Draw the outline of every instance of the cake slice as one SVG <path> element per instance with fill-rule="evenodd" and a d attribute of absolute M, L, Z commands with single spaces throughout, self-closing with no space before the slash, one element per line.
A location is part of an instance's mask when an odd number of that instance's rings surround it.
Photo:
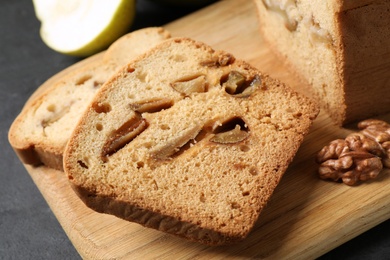
<path fill-rule="evenodd" d="M 73 130 L 83 111 L 95 94 L 98 89 L 114 74 L 114 72 L 134 58 L 164 40 L 170 37 L 168 32 L 162 28 L 157 28 L 153 27 L 139 30 L 128 34 L 122 37 L 112 44 L 102 58 L 86 65 L 77 70 L 66 75 L 55 82 L 45 91 L 34 98 L 34 100 L 27 104 L 15 120 L 12 125 L 9 131 L 9 141 L 23 163 L 35 165 L 44 164 L 49 167 L 61 170 L 63 169 L 63 152 L 70 135 Z"/>
<path fill-rule="evenodd" d="M 337 125 L 343 125 L 374 116 L 390 112 L 390 53 L 390 1 L 386 0 L 363 1 L 341 0 L 324 1 L 320 0 L 303 0 L 299 1 L 285 0 L 255 0 L 258 12 L 260 28 L 263 37 L 282 60 L 286 62 L 287 66 L 304 80 L 312 87 L 313 93 Z"/>
<path fill-rule="evenodd" d="M 236 242 L 247 236 L 293 158 L 318 111 L 317 107 L 307 98 L 296 93 L 282 83 L 263 74 L 243 61 L 237 60 L 230 54 L 222 51 L 215 51 L 206 45 L 186 38 L 174 38 L 164 42 L 125 66 L 101 88 L 82 116 L 67 146 L 64 157 L 64 169 L 74 190 L 87 205 L 96 211 L 115 215 L 124 219 L 195 241 L 211 245 L 217 245 Z"/>

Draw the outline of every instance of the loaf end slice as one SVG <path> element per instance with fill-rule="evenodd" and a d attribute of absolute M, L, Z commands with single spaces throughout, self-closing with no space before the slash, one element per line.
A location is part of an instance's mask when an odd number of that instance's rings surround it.
<path fill-rule="evenodd" d="M 291 161 L 318 112 L 316 105 L 305 97 L 294 92 L 282 83 L 267 76 L 243 61 L 237 60 L 230 54 L 222 51 L 215 51 L 205 44 L 185 38 L 176 38 L 164 42 L 127 65 L 101 88 L 83 115 L 67 146 L 64 159 L 64 169 L 74 190 L 87 205 L 97 211 L 109 214 L 194 241 L 210 245 L 217 245 L 238 242 L 247 236 Z"/>
<path fill-rule="evenodd" d="M 73 130 L 83 111 L 100 87 L 106 81 L 113 75 L 115 71 L 122 67 L 132 59 L 141 54 L 162 41 L 170 37 L 169 32 L 160 27 L 151 27 L 132 32 L 118 39 L 106 52 L 103 57 L 85 65 L 53 82 L 49 87 L 26 105 L 14 121 L 9 130 L 9 142 L 24 164 L 38 165 L 43 164 L 54 169 L 63 170 L 63 153 L 67 142 Z"/>
<path fill-rule="evenodd" d="M 390 0 L 366 1 L 333 0 L 329 1 L 313 0 L 292 1 L 270 0 L 254 0 L 257 7 L 259 27 L 262 36 L 274 52 L 295 75 L 299 75 L 311 88 L 312 93 L 336 125 L 346 125 L 350 123 L 390 112 L 390 94 L 388 90 L 390 86 Z"/>

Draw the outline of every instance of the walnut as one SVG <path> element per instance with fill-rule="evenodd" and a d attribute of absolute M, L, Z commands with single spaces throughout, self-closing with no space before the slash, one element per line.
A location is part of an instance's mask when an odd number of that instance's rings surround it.
<path fill-rule="evenodd" d="M 385 156 L 382 158 L 382 162 L 384 166 L 385 167 L 390 168 L 390 141 L 382 143 L 382 146 L 385 152 Z"/>
<path fill-rule="evenodd" d="M 319 168 L 319 174 L 320 178 L 325 179 L 330 179 L 336 181 L 342 180 L 345 184 L 350 185 L 355 185 L 360 181 L 364 181 L 370 179 L 376 178 L 379 173 L 382 169 L 382 164 L 380 158 L 372 154 L 362 151 L 349 151 L 345 152 L 345 150 L 349 150 L 348 146 L 344 146 L 341 150 L 344 150 L 337 159 L 329 159 L 322 162 L 322 157 L 318 160 L 321 164 Z"/>
<path fill-rule="evenodd" d="M 349 135 L 348 135 L 345 140 L 352 151 L 361 151 L 375 155 L 381 158 L 384 154 L 384 150 L 380 144 L 374 140 L 361 133 L 353 133 Z"/>
<path fill-rule="evenodd" d="M 390 141 L 390 124 L 380 120 L 368 119 L 370 120 L 365 120 L 361 122 L 358 124 L 358 128 L 362 130 L 360 131 L 365 135 L 373 139 L 379 143 L 383 143 L 389 141 Z"/>
<path fill-rule="evenodd" d="M 385 167 L 390 168 L 390 124 L 384 121 L 372 119 L 368 119 L 363 121 L 358 124 L 358 127 L 364 135 L 368 136 L 378 142 L 381 146 L 383 150 L 382 162 Z"/>
<path fill-rule="evenodd" d="M 346 185 L 355 185 L 360 181 L 364 181 L 376 178 L 384 166 L 389 168 L 390 164 L 390 125 L 383 121 L 370 119 L 360 122 L 358 126 L 361 132 L 349 134 L 345 139 L 338 139 L 331 142 L 318 153 L 316 160 L 320 165 L 318 172 L 321 179 L 330 179 L 336 181 L 342 180 Z"/>

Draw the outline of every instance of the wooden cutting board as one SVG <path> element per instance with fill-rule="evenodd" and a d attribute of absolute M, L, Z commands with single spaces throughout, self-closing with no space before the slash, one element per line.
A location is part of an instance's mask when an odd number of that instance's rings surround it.
<path fill-rule="evenodd" d="M 210 247 L 186 241 L 167 234 L 119 219 L 113 216 L 97 213 L 86 207 L 72 191 L 63 173 L 43 167 L 34 168 L 26 165 L 28 171 L 81 256 L 86 259 L 183 259 L 226 259 L 268 258 L 277 259 L 312 259 L 321 255 L 389 218 L 390 214 L 390 171 L 385 169 L 377 180 L 354 187 L 350 187 L 343 184 L 319 180 L 316 174 L 317 166 L 314 161 L 315 154 L 330 141 L 337 138 L 344 138 L 350 130 L 335 127 L 325 113 L 321 112 L 293 161 L 273 195 L 270 202 L 262 213 L 254 229 L 244 241 L 234 246 L 220 247 Z M 298 90 L 302 90 L 300 82 L 292 76 L 267 48 L 258 32 L 258 26 L 254 3 L 248 0 L 224 0 L 165 26 L 175 36 L 187 36 L 204 42 L 217 49 L 223 49 L 245 60 L 267 73 L 286 82 Z M 63 75 L 78 68 L 79 63 L 56 75 L 38 89 L 38 93 Z M 100 59 L 102 55 L 98 54 L 83 61 L 82 65 L 96 59 Z M 390 114 L 381 118 L 390 121 Z"/>

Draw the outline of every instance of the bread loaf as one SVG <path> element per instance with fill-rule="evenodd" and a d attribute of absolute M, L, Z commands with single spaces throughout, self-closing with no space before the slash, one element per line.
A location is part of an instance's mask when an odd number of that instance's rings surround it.
<path fill-rule="evenodd" d="M 195 241 L 211 245 L 217 245 L 236 242 L 247 236 L 291 161 L 318 112 L 317 107 L 305 97 L 294 92 L 282 83 L 263 74 L 243 61 L 237 60 L 230 54 L 222 51 L 215 51 L 206 45 L 186 38 L 174 38 L 164 42 L 125 66 L 101 88 L 82 116 L 69 141 L 64 156 L 64 169 L 74 190 L 87 205 L 96 211 L 115 215 L 124 219 Z"/>
<path fill-rule="evenodd" d="M 9 140 L 12 146 L 19 156 L 23 163 L 37 165 L 42 164 L 62 171 L 63 159 L 63 151 L 72 131 L 84 109 L 104 82 L 110 78 L 114 72 L 134 58 L 160 42 L 169 38 L 169 33 L 162 28 L 146 28 L 127 34 L 119 39 L 107 50 L 102 59 L 99 59 L 87 66 L 83 66 L 75 72 L 66 75 L 55 82 L 45 91 L 37 96 L 32 102 L 28 103 L 12 124 L 9 133 Z"/>
<path fill-rule="evenodd" d="M 260 28 L 263 37 L 279 57 L 286 62 L 287 66 L 311 86 L 315 97 L 337 125 L 345 125 L 352 122 L 385 113 L 390 111 L 390 52 L 390 0 L 367 1 L 337 0 L 324 1 L 320 0 L 303 0 L 299 1 L 285 0 L 255 0 L 258 12 Z"/>

